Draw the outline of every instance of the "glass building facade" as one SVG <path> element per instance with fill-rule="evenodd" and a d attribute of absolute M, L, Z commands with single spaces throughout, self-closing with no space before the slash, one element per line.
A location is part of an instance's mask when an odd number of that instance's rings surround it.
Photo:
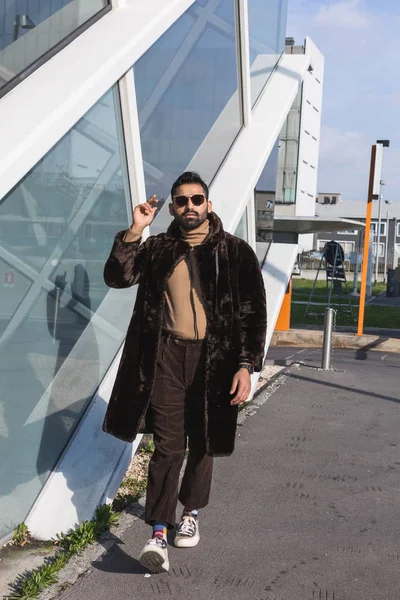
<path fill-rule="evenodd" d="M 108 5 L 108 0 L 2 0 L 0 7 L 0 96 L 4 87 L 21 75 L 37 61 L 78 29 Z"/>
<path fill-rule="evenodd" d="M 248 5 L 249 11 L 248 15 L 249 21 L 250 51 L 251 75 L 251 80 L 252 86 L 251 90 L 252 102 L 255 103 L 268 80 L 285 48 L 285 39 L 287 12 L 287 3 L 280 0 L 249 0 Z"/>
<path fill-rule="evenodd" d="M 116 232 L 127 227 L 130 219 L 130 200 L 127 194 L 124 145 L 120 128 L 119 99 L 116 90 L 110 90 L 0 203 L 0 279 L 5 282 L 1 295 L 0 310 L 0 539 L 23 520 L 59 457 L 123 341 L 130 313 L 124 310 L 124 303 L 132 301 L 132 290 L 118 294 L 108 289 L 103 280 L 103 268 Z"/>
<path fill-rule="evenodd" d="M 195 3 L 154 45 L 135 65 L 135 77 L 147 195 L 157 194 L 161 204 L 169 195 L 172 182 L 188 168 L 199 171 L 206 182 L 211 182 L 242 126 L 238 88 L 236 36 L 233 25 L 226 30 L 214 26 L 210 20 L 210 6 L 218 5 L 228 23 L 233 22 L 235 13 L 235 0 L 222 0 L 218 3 L 209 0 Z M 202 152 L 202 146 L 213 138 L 211 158 L 209 148 Z"/>
<path fill-rule="evenodd" d="M 123 342 L 131 313 L 136 290 L 109 290 L 103 282 L 103 269 L 116 233 L 130 224 L 134 200 L 131 196 L 132 172 L 127 163 L 125 143 L 129 143 L 117 80 L 112 87 L 0 201 L 0 279 L 3 283 L 0 298 L 0 540 L 5 538 L 26 517 L 93 398 Z M 141 147 L 147 197 L 157 193 L 161 205 L 155 224 L 163 230 L 171 220 L 166 204 L 173 181 L 186 169 L 196 170 L 210 185 L 229 154 L 243 127 L 236 0 L 197 0 L 132 66 L 135 83 Z M 0 91 L 29 66 L 108 5 L 108 0 L 9 0 L 0 7 Z M 249 0 L 249 14 L 252 98 L 255 104 L 283 51 L 287 0 Z M 263 244 L 271 242 L 276 184 L 278 141 L 265 167 L 255 191 L 256 240 Z M 245 206 L 235 234 L 248 241 L 254 224 Z M 67 480 L 75 474 L 65 473 Z"/>

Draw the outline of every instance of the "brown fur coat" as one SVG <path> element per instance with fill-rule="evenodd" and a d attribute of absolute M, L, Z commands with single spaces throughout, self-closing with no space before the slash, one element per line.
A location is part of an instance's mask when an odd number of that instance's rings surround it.
<path fill-rule="evenodd" d="M 201 284 L 205 311 L 207 319 L 205 384 L 205 436 L 207 453 L 214 456 L 229 455 L 233 452 L 237 419 L 237 407 L 230 405 L 230 387 L 239 362 L 250 361 L 258 372 L 262 369 L 266 331 L 266 301 L 263 281 L 256 255 L 246 242 L 224 231 L 220 219 L 213 213 L 209 213 L 210 232 L 202 244 L 194 248 Z M 115 288 L 125 288 L 139 283 L 136 301 L 116 379 L 102 430 L 125 441 L 133 441 L 139 430 L 151 431 L 151 411 L 149 407 L 161 334 L 166 283 L 175 267 L 190 251 L 190 245 L 181 239 L 179 226 L 173 221 L 166 233 L 150 237 L 143 243 L 122 241 L 125 232 L 118 233 L 104 271 L 105 280 L 108 286 Z"/>

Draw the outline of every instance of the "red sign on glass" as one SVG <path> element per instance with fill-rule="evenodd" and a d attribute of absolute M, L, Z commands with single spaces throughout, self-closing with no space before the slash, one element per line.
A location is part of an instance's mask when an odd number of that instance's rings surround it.
<path fill-rule="evenodd" d="M 14 286 L 15 278 L 15 274 L 12 272 L 5 272 L 4 277 L 4 285 L 7 286 Z"/>

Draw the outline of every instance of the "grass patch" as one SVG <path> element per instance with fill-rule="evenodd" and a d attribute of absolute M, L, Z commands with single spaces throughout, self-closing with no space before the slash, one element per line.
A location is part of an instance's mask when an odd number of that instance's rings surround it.
<path fill-rule="evenodd" d="M 123 480 L 112 505 L 103 505 L 98 507 L 92 520 L 83 522 L 76 528 L 57 536 L 53 542 L 59 549 L 55 556 L 47 559 L 43 565 L 19 578 L 12 587 L 13 593 L 3 600 L 30 600 L 35 598 L 47 587 L 58 581 L 57 574 L 68 562 L 72 557 L 82 552 L 87 546 L 96 542 L 102 533 L 118 523 L 119 516 L 118 512 L 122 511 L 131 502 L 138 501 L 146 491 L 148 463 L 154 451 L 154 442 L 146 436 L 144 443 L 133 459 Z M 22 545 L 31 540 L 26 524 L 22 523 L 15 528 L 12 543 Z"/>
<path fill-rule="evenodd" d="M 312 303 L 321 303 L 321 305 L 313 304 L 310 307 L 311 315 L 304 316 L 307 304 L 313 285 L 313 280 L 293 278 L 293 288 L 291 312 L 291 326 L 311 325 L 322 329 L 325 309 L 328 302 L 328 291 L 325 280 L 318 280 L 314 292 Z M 400 311 L 397 307 L 372 305 L 365 305 L 365 314 L 364 327 L 373 327 L 393 329 L 400 328 Z M 338 310 L 337 317 L 337 325 L 348 326 L 354 326 L 358 318 L 359 298 L 355 297 L 351 297 L 354 319 L 352 318 L 350 313 Z M 336 295 L 333 291 L 331 301 L 333 308 L 339 309 L 339 299 L 342 305 L 348 304 L 346 294 Z M 372 295 L 377 296 L 386 290 L 386 283 L 380 282 L 372 287 Z M 305 304 L 295 304 L 296 301 L 303 302 Z M 351 281 L 350 293 L 352 290 L 352 283 Z M 347 310 L 347 305 L 342 308 Z M 360 283 L 357 290 L 360 291 Z M 342 289 L 344 292 L 344 285 Z"/>
<path fill-rule="evenodd" d="M 400 329 L 400 310 L 396 307 L 385 307 L 374 305 L 366 305 L 365 312 L 364 327 L 375 327 L 393 329 Z M 318 314 L 318 316 L 304 315 L 306 308 L 306 304 L 302 305 L 292 304 L 291 309 L 291 326 L 298 325 L 313 325 L 318 328 L 322 329 L 323 325 L 325 306 L 311 306 L 312 312 Z M 358 314 L 358 306 L 353 305 L 354 321 L 349 314 L 338 311 L 337 316 L 337 325 L 347 326 L 356 325 Z"/>
<path fill-rule="evenodd" d="M 293 290 L 292 295 L 293 300 L 308 302 L 314 281 L 312 280 L 292 277 Z M 318 280 L 315 287 L 312 302 L 325 302 L 328 298 L 329 288 L 327 288 L 325 280 Z M 386 290 L 386 283 L 380 282 L 373 286 L 372 287 L 372 295 L 375 297 Z M 350 294 L 353 290 L 353 283 L 351 280 L 348 284 Z M 341 297 L 343 300 L 346 298 L 344 282 L 342 288 L 343 293 Z M 352 298 L 352 303 L 357 305 L 359 301 L 358 298 Z M 358 282 L 358 292 L 360 292 L 361 284 Z M 333 291 L 332 296 L 333 299 L 337 298 Z"/>
<path fill-rule="evenodd" d="M 13 593 L 4 600 L 29 600 L 37 597 L 43 589 L 57 582 L 57 574 L 73 556 L 78 554 L 87 546 L 95 542 L 103 532 L 118 523 L 118 516 L 109 504 L 97 507 L 94 519 L 90 521 L 85 521 L 80 524 L 78 528 L 59 535 L 53 543 L 61 548 L 54 557 L 47 559 L 44 565 L 22 576 L 13 586 Z"/>
<path fill-rule="evenodd" d="M 144 494 L 146 490 L 148 465 L 155 448 L 153 440 L 146 437 L 140 449 L 132 461 L 126 473 L 115 498 L 113 502 L 113 508 L 117 511 L 121 511 L 133 502 L 137 502 Z"/>

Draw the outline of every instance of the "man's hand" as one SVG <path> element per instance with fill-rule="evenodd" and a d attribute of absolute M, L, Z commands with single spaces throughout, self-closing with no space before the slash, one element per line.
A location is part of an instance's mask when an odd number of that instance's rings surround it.
<path fill-rule="evenodd" d="M 157 208 L 155 205 L 159 202 L 154 194 L 148 201 L 135 207 L 133 215 L 133 222 L 129 229 L 125 234 L 124 241 L 131 242 L 140 239 L 144 229 L 151 224 L 154 218 Z"/>
<path fill-rule="evenodd" d="M 251 387 L 251 381 L 249 372 L 244 368 L 240 368 L 234 376 L 231 387 L 230 394 L 236 393 L 234 397 L 231 401 L 231 405 L 238 405 L 246 401 L 250 393 Z"/>

